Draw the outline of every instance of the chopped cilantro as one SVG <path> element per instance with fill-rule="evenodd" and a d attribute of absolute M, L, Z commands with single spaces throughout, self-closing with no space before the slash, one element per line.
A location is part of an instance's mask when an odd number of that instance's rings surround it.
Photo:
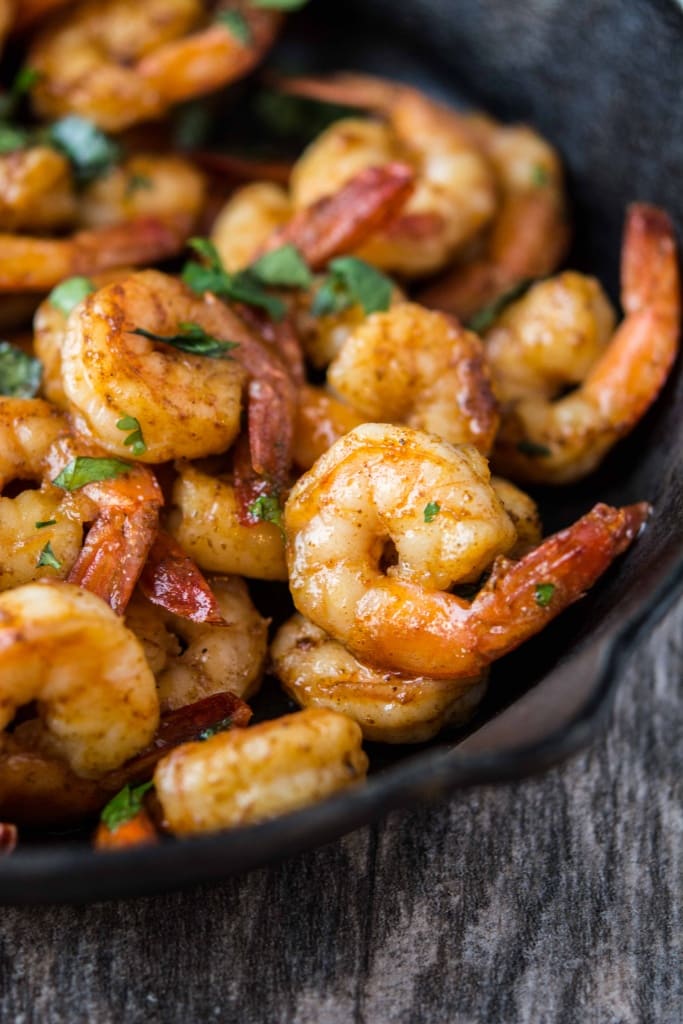
<path fill-rule="evenodd" d="M 154 782 L 150 781 L 133 788 L 128 784 L 115 795 L 104 808 L 101 813 L 101 821 L 113 832 L 138 814 L 142 808 L 144 795 L 152 788 Z"/>
<path fill-rule="evenodd" d="M 248 272 L 264 285 L 297 288 L 308 288 L 312 282 L 313 277 L 299 250 L 292 244 L 286 244 L 265 254 L 249 266 Z"/>
<path fill-rule="evenodd" d="M 508 305 L 524 294 L 532 282 L 532 279 L 525 279 L 499 296 L 472 316 L 467 324 L 468 328 L 478 333 L 488 330 Z"/>
<path fill-rule="evenodd" d="M 242 14 L 236 10 L 226 10 L 218 13 L 215 19 L 216 22 L 225 26 L 238 41 L 244 45 L 250 44 L 252 37 L 251 30 L 248 23 Z"/>
<path fill-rule="evenodd" d="M 30 140 L 30 134 L 26 131 L 6 123 L 0 123 L 0 154 L 7 154 L 23 148 L 27 146 Z"/>
<path fill-rule="evenodd" d="M 56 519 L 51 519 L 46 521 L 38 521 L 34 524 L 36 529 L 42 529 L 54 525 L 56 525 L 57 521 Z"/>
<path fill-rule="evenodd" d="M 61 568 L 61 562 L 56 557 L 51 547 L 51 545 L 48 541 L 41 550 L 37 565 L 39 567 L 45 566 L 57 569 Z"/>
<path fill-rule="evenodd" d="M 535 186 L 542 187 L 548 184 L 550 179 L 550 175 L 547 169 L 543 165 L 537 164 L 532 167 L 532 182 Z"/>
<path fill-rule="evenodd" d="M 208 238 L 193 238 L 188 243 L 202 258 L 204 262 L 189 261 L 183 269 L 182 279 L 192 290 L 199 294 L 209 291 L 226 298 L 265 309 L 273 319 L 280 320 L 285 314 L 285 305 L 280 299 L 267 293 L 258 277 L 249 269 L 233 274 L 224 269 L 220 256 L 215 246 Z"/>
<path fill-rule="evenodd" d="M 42 375 L 42 366 L 41 362 L 10 343 L 5 341 L 0 341 L 0 394 L 5 396 L 25 398 L 30 398 L 36 395 L 40 386 Z"/>
<path fill-rule="evenodd" d="M 232 358 L 228 353 L 233 349 L 239 346 L 239 343 L 222 341 L 213 337 L 203 328 L 198 324 L 191 322 L 183 322 L 179 324 L 181 334 L 166 336 L 160 335 L 138 327 L 131 332 L 149 340 L 161 342 L 188 353 L 209 358 Z"/>
<path fill-rule="evenodd" d="M 48 296 L 48 300 L 52 306 L 66 315 L 88 295 L 95 291 L 95 286 L 91 280 L 84 276 L 74 276 L 63 281 L 52 290 Z"/>
<path fill-rule="evenodd" d="M 284 533 L 283 526 L 283 509 L 277 496 L 264 494 L 260 496 L 248 506 L 247 511 L 255 520 L 273 523 Z"/>
<path fill-rule="evenodd" d="M 71 163 L 76 180 L 80 185 L 89 182 L 107 172 L 120 157 L 120 147 L 90 121 L 78 115 L 71 114 L 53 123 L 48 129 L 47 136 L 49 143 L 62 152 Z"/>
<path fill-rule="evenodd" d="M 520 440 L 516 446 L 518 451 L 522 454 L 532 457 L 540 457 L 549 456 L 552 454 L 551 449 L 544 445 L 528 440 Z"/>
<path fill-rule="evenodd" d="M 347 256 L 332 260 L 328 267 L 328 274 L 314 299 L 312 310 L 314 316 L 322 316 L 343 311 L 353 305 L 359 304 L 366 314 L 387 310 L 390 306 L 393 289 L 393 283 L 388 277 L 366 262 L 355 257 Z"/>
<path fill-rule="evenodd" d="M 227 717 L 200 731 L 198 735 L 198 740 L 206 740 L 221 732 L 229 730 L 232 725 L 232 717 Z"/>
<path fill-rule="evenodd" d="M 556 589 L 555 583 L 537 583 L 535 586 L 535 598 L 536 602 L 539 606 L 544 608 L 548 606 Z"/>
<path fill-rule="evenodd" d="M 41 73 L 35 69 L 24 67 L 17 73 L 9 90 L 0 97 L 0 119 L 10 119 L 15 115 L 21 100 L 41 77 Z"/>
<path fill-rule="evenodd" d="M 438 502 L 430 500 L 424 508 L 424 521 L 427 523 L 431 523 L 436 517 L 440 511 L 440 506 Z"/>
<path fill-rule="evenodd" d="M 273 10 L 290 11 L 298 10 L 304 7 L 308 0 L 251 0 L 252 6 L 257 8 Z"/>
<path fill-rule="evenodd" d="M 145 443 L 139 421 L 135 417 L 129 416 L 125 416 L 116 422 L 117 429 L 124 431 L 130 431 L 129 435 L 125 438 L 124 443 L 125 447 L 130 447 L 132 454 L 137 456 L 143 454 L 147 451 L 147 447 Z"/>
<path fill-rule="evenodd" d="M 57 486 L 68 491 L 74 491 L 90 483 L 108 479 L 116 478 L 130 471 L 132 467 L 130 464 L 114 458 L 96 458 L 85 456 L 77 456 L 68 463 L 52 481 Z"/>
<path fill-rule="evenodd" d="M 140 190 L 150 190 L 153 186 L 152 179 L 147 175 L 136 173 L 132 173 L 129 178 L 125 190 L 125 198 L 129 198 L 136 192 Z"/>

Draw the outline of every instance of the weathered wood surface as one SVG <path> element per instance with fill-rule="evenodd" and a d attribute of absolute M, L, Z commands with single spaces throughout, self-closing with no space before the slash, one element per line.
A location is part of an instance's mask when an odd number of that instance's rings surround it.
<path fill-rule="evenodd" d="M 679 1024 L 683 1017 L 682 825 L 682 606 L 678 606 L 631 661 L 609 732 L 585 754 L 538 780 L 456 796 L 449 804 L 400 815 L 333 845 L 211 889 L 86 908 L 0 909 L 0 1020 L 5 1024 L 120 1024 L 224 1021 L 288 1024 L 382 1024 L 538 1022 L 604 1024 Z"/>

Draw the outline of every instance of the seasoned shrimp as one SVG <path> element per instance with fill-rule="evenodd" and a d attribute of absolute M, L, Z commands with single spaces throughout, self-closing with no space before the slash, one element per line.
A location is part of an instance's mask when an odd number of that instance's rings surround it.
<path fill-rule="evenodd" d="M 296 608 L 362 661 L 394 672 L 448 679 L 473 675 L 542 629 L 553 617 L 583 594 L 635 537 L 649 513 L 644 504 L 617 510 L 600 504 L 571 527 L 551 537 L 518 562 L 499 557 L 514 545 L 517 532 L 490 484 L 486 462 L 472 446 L 454 447 L 407 427 L 367 424 L 342 437 L 295 485 L 284 508 L 290 587 Z M 454 584 L 473 581 L 491 567 L 491 576 L 471 603 L 446 591 Z M 541 583 L 549 599 L 537 600 Z"/>
<path fill-rule="evenodd" d="M 378 122 L 349 118 L 334 123 L 314 141 L 293 167 L 291 184 L 294 206 L 306 206 L 332 191 L 362 169 L 398 160 L 416 168 L 416 189 L 398 219 L 361 248 L 359 255 L 380 267 L 408 277 L 422 276 L 440 269 L 491 219 L 495 210 L 496 196 L 492 170 L 456 114 L 408 86 L 350 72 L 325 79 L 293 78 L 281 84 L 287 91 L 370 109 L 387 120 Z"/>
<path fill-rule="evenodd" d="M 267 182 L 252 182 L 236 191 L 221 210 L 212 227 L 211 239 L 219 253 L 223 264 L 229 272 L 236 272 L 248 266 L 273 232 L 287 223 L 294 212 L 287 191 L 279 185 Z"/>
<path fill-rule="evenodd" d="M 6 590 L 43 577 L 64 578 L 76 562 L 81 547 L 82 533 L 81 519 L 70 497 L 44 482 L 40 490 L 25 490 L 13 497 L 0 497 L 0 590 Z M 51 444 L 66 430 L 66 424 L 56 410 L 40 399 L 21 399 L 0 397 L 0 491 L 13 480 L 43 482 Z M 47 562 L 43 552 L 49 552 Z"/>
<path fill-rule="evenodd" d="M 483 251 L 473 259 L 458 265 L 420 293 L 420 301 L 453 314 L 465 320 L 525 280 L 552 274 L 566 254 L 570 236 L 565 189 L 561 162 L 555 150 L 533 130 L 523 125 L 503 126 L 486 117 L 476 115 L 462 120 L 494 168 L 500 193 L 500 205 L 495 219 L 484 242 Z"/>
<path fill-rule="evenodd" d="M 282 16 L 242 0 L 218 5 L 219 10 L 234 11 L 244 22 L 245 34 L 233 32 L 227 19 L 207 24 L 203 0 L 148 0 L 143 5 L 132 0 L 86 0 L 73 11 L 67 11 L 38 32 L 29 50 L 28 64 L 41 74 L 31 93 L 37 114 L 48 119 L 74 112 L 86 117 L 108 131 L 119 131 L 138 122 L 158 117 L 174 104 L 219 88 L 245 75 L 259 60 L 274 41 Z"/>
<path fill-rule="evenodd" d="M 299 394 L 293 445 L 293 462 L 302 470 L 308 470 L 315 462 L 334 442 L 354 428 L 365 422 L 365 418 L 353 408 L 330 394 L 322 388 L 304 384 Z"/>
<path fill-rule="evenodd" d="M 279 629 L 270 649 L 274 670 L 287 693 L 302 707 L 325 707 L 345 714 L 360 725 L 365 740 L 390 743 L 419 743 L 432 738 L 445 727 L 463 723 L 469 718 L 484 694 L 486 686 L 485 676 L 447 680 L 422 677 L 409 678 L 362 664 L 341 644 L 302 616 L 295 615 Z"/>
<path fill-rule="evenodd" d="M 0 727 L 7 727 L 19 707 L 35 700 L 46 725 L 74 772 L 87 778 L 93 778 L 117 767 L 152 740 L 158 721 L 159 710 L 153 674 L 146 663 L 141 645 L 103 601 L 87 592 L 64 582 L 27 584 L 0 596 Z"/>
<path fill-rule="evenodd" d="M 171 533 L 204 571 L 247 576 L 251 578 L 273 580 L 286 580 L 287 573 L 281 530 L 272 522 L 263 521 L 246 525 L 242 522 L 238 501 L 233 482 L 220 476 L 213 476 L 188 463 L 178 464 L 178 476 L 174 485 L 171 502 L 173 507 L 168 518 L 168 527 Z"/>
<path fill-rule="evenodd" d="M 482 345 L 478 337 L 447 316 L 406 301 L 385 312 L 374 313 L 350 334 L 328 370 L 327 380 L 333 390 L 369 421 L 402 423 L 437 435 L 454 444 L 472 443 L 486 455 L 491 448 L 498 424 L 498 416 Z"/>
<path fill-rule="evenodd" d="M 162 711 L 178 708 L 195 702 L 212 694 L 227 690 L 247 700 L 255 693 L 261 682 L 267 647 L 267 621 L 260 616 L 252 604 L 245 583 L 237 577 L 212 577 L 209 581 L 224 620 L 222 624 L 196 623 L 165 611 L 147 601 L 140 593 L 135 595 L 126 612 L 126 624 L 141 641 L 149 664 L 156 677 Z"/>
<path fill-rule="evenodd" d="M 125 416 L 138 419 L 146 450 L 135 456 L 142 461 L 156 463 L 179 457 L 200 457 L 227 450 L 240 430 L 241 396 L 246 374 L 233 358 L 207 358 L 183 352 L 135 333 L 138 328 L 164 339 L 182 333 L 182 324 L 197 325 L 222 342 L 250 343 L 245 326 L 225 305 L 212 296 L 197 297 L 175 279 L 151 269 L 106 286 L 89 296 L 71 314 L 62 353 L 63 388 L 80 428 L 115 456 L 130 457 L 125 434 L 116 424 Z"/>
<path fill-rule="evenodd" d="M 542 526 L 538 508 L 534 500 L 527 494 L 509 481 L 500 477 L 492 476 L 490 481 L 493 488 L 515 528 L 517 535 L 517 541 L 508 553 L 509 557 L 518 559 L 540 544 L 542 539 Z"/>
<path fill-rule="evenodd" d="M 0 230 L 6 232 L 51 230 L 69 226 L 75 222 L 77 214 L 77 200 L 71 167 L 67 159 L 53 148 L 46 146 L 34 146 L 0 155 Z"/>
<path fill-rule="evenodd" d="M 601 303 L 595 342 L 587 344 L 587 362 L 595 351 L 596 355 L 581 384 L 567 396 L 556 397 L 558 385 L 578 378 L 567 375 L 558 382 L 558 368 L 540 361 L 533 343 L 522 353 L 526 366 L 542 375 L 546 385 L 533 395 L 524 394 L 505 408 L 494 452 L 494 464 L 499 471 L 516 479 L 555 484 L 572 482 L 593 471 L 613 445 L 633 428 L 655 399 L 663 385 L 676 356 L 680 326 L 680 284 L 673 228 L 665 212 L 651 206 L 635 203 L 628 212 L 622 256 L 622 303 L 626 316 L 607 345 L 600 351 L 609 317 L 605 304 Z M 564 368 L 567 345 L 559 344 L 560 368 Z M 550 308 L 548 312 L 563 331 L 562 316 Z M 578 370 L 582 369 L 580 352 L 577 356 Z"/>
<path fill-rule="evenodd" d="M 181 746 L 159 762 L 154 777 L 156 792 L 171 831 L 179 836 L 250 824 L 293 811 L 321 800 L 360 782 L 365 777 L 368 761 L 361 747 L 361 732 L 358 725 L 345 716 L 326 709 L 309 709 L 242 730 L 221 733 L 203 742 Z"/>

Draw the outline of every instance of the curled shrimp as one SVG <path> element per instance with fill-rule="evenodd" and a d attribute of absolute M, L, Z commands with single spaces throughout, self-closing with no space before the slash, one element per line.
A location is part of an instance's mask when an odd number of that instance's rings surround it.
<path fill-rule="evenodd" d="M 47 231 L 73 225 L 77 215 L 77 200 L 71 167 L 67 159 L 50 146 L 33 146 L 25 149 L 20 149 L 0 156 L 0 229 L 5 232 L 30 231 Z"/>
<path fill-rule="evenodd" d="M 285 508 L 290 588 L 297 610 L 350 650 L 360 661 L 395 672 L 441 678 L 471 676 L 542 629 L 551 619 L 585 592 L 635 537 L 649 513 L 644 503 L 619 510 L 600 504 L 571 527 L 551 537 L 516 563 L 500 557 L 514 545 L 517 532 L 490 484 L 487 463 L 472 446 L 454 447 L 406 427 L 366 424 L 340 439 L 294 486 Z M 476 580 L 485 569 L 491 568 L 491 577 L 471 602 L 447 592 L 453 584 Z M 547 584 L 550 599 L 538 601 L 538 584 Z"/>
<path fill-rule="evenodd" d="M 547 387 L 508 403 L 503 411 L 502 424 L 494 452 L 494 465 L 504 474 L 516 479 L 555 484 L 572 482 L 593 471 L 613 445 L 633 428 L 655 399 L 663 385 L 676 356 L 680 326 L 680 286 L 674 235 L 670 220 L 662 210 L 643 204 L 634 204 L 628 212 L 622 256 L 622 304 L 626 315 L 615 334 L 590 366 L 581 383 L 569 395 L 557 397 L 557 377 L 540 366 L 532 344 L 524 353 L 525 364 L 544 375 Z M 604 327 L 610 320 L 603 306 L 599 315 Z M 550 307 L 547 319 L 559 320 Z M 517 327 L 525 309 L 521 306 Z"/>
<path fill-rule="evenodd" d="M 240 430 L 241 398 L 246 373 L 233 358 L 207 358 L 179 351 L 164 343 L 134 333 L 138 328 L 164 339 L 182 333 L 181 323 L 195 324 L 220 341 L 252 344 L 245 327 L 227 307 L 212 296 L 197 297 L 176 279 L 150 269 L 104 287 L 87 297 L 71 314 L 62 352 L 62 374 L 64 391 L 81 429 L 110 453 L 129 458 L 125 432 L 116 426 L 123 416 L 136 418 L 141 428 L 146 450 L 136 457 L 152 464 L 179 457 L 201 457 L 228 449 Z"/>
<path fill-rule="evenodd" d="M 222 617 L 221 623 L 197 623 L 158 608 L 137 592 L 127 609 L 126 624 L 141 641 L 149 664 L 155 674 L 162 712 L 189 705 L 213 694 L 227 690 L 247 701 L 258 689 L 262 678 L 267 646 L 267 621 L 259 615 L 252 603 L 244 581 L 236 577 L 211 577 L 210 584 Z"/>
<path fill-rule="evenodd" d="M 319 801 L 360 782 L 365 777 L 368 761 L 361 747 L 361 732 L 358 725 L 345 716 L 326 709 L 313 708 L 248 728 L 219 734 L 203 742 L 182 745 L 158 763 L 154 777 L 156 792 L 171 831 L 179 836 L 250 824 L 290 812 Z"/>
<path fill-rule="evenodd" d="M 485 692 L 486 684 L 485 675 L 447 680 L 422 677 L 409 678 L 362 664 L 343 645 L 328 636 L 318 627 L 297 613 L 279 629 L 271 646 L 273 668 L 287 693 L 302 707 L 324 707 L 343 713 L 358 723 L 366 740 L 390 743 L 417 743 L 429 740 L 446 727 L 461 724 L 469 718 Z"/>
<path fill-rule="evenodd" d="M 51 446 L 66 430 L 66 423 L 56 410 L 43 400 L 0 397 L 0 492 L 13 481 L 36 482 L 43 485 L 38 489 L 26 489 L 13 496 L 0 496 L 0 590 L 6 590 L 45 577 L 64 578 L 76 562 L 82 543 L 82 523 L 74 502 L 45 479 L 47 462 Z M 46 562 L 44 552 L 50 552 Z"/>
<path fill-rule="evenodd" d="M 315 140 L 294 166 L 291 179 L 292 197 L 296 207 L 306 206 L 335 189 L 363 168 L 398 160 L 416 169 L 416 189 L 398 218 L 361 248 L 359 254 L 378 266 L 408 277 L 422 276 L 442 268 L 494 215 L 496 198 L 493 176 L 488 164 L 455 113 L 408 86 L 362 74 L 348 73 L 324 79 L 293 78 L 280 84 L 289 92 L 366 108 L 385 119 L 378 122 L 349 118 L 334 123 Z"/>
<path fill-rule="evenodd" d="M 415 304 L 404 302 L 386 312 L 374 313 L 352 331 L 328 370 L 327 380 L 334 392 L 370 421 L 402 423 L 437 435 L 454 444 L 472 443 L 486 455 L 491 448 L 498 424 L 497 407 L 491 390 L 489 373 L 480 339 L 453 319 Z"/>
<path fill-rule="evenodd" d="M 42 719 L 74 772 L 85 777 L 95 777 L 117 767 L 151 741 L 157 726 L 159 710 L 154 680 L 138 641 L 102 600 L 87 592 L 64 582 L 25 585 L 0 595 L 0 727 L 7 727 L 18 708 L 36 699 Z"/>
<path fill-rule="evenodd" d="M 524 281 L 553 273 L 566 254 L 570 237 L 566 196 L 561 162 L 555 150 L 532 129 L 524 125 L 503 126 L 486 117 L 476 115 L 462 120 L 465 128 L 469 130 L 494 169 L 500 195 L 498 211 L 484 241 L 481 253 L 446 272 L 444 276 L 421 291 L 419 298 L 426 305 L 445 310 L 467 321 L 477 312 Z"/>
<path fill-rule="evenodd" d="M 218 7 L 236 13 L 243 21 L 245 34 L 232 32 L 228 20 L 206 24 L 205 5 L 201 0 L 148 0 L 143 5 L 130 0 L 87 0 L 72 11 L 66 11 L 37 33 L 29 49 L 28 64 L 41 74 L 31 93 L 37 114 L 50 119 L 70 113 L 82 114 L 106 130 L 119 131 L 135 123 L 160 116 L 172 105 L 216 89 L 245 75 L 261 58 L 273 42 L 281 21 L 280 14 L 253 6 L 246 0 L 233 0 Z"/>

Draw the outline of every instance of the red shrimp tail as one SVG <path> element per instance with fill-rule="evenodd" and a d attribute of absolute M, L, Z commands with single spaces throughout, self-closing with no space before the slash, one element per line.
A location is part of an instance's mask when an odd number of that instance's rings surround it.
<path fill-rule="evenodd" d="M 163 530 L 159 530 L 139 579 L 140 588 L 148 600 L 174 614 L 197 623 L 226 624 L 214 595 L 206 579 L 193 560 L 187 555 L 178 542 Z"/>

